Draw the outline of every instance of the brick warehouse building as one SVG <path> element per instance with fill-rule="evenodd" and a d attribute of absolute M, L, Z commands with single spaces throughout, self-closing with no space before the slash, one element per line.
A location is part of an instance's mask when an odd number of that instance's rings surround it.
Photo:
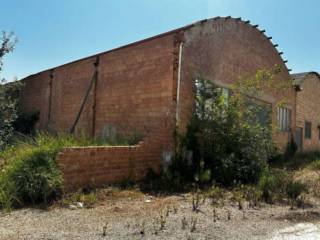
<path fill-rule="evenodd" d="M 295 133 L 296 142 L 300 150 L 308 151 L 312 151 L 316 150 L 320 148 L 320 99 L 319 95 L 320 89 L 320 77 L 319 73 L 315 72 L 304 72 L 306 73 L 291 74 L 294 81 L 294 85 L 297 90 L 296 122 L 296 135 Z"/>
<path fill-rule="evenodd" d="M 57 158 L 64 177 L 66 187 L 76 187 L 90 185 L 99 185 L 127 178 L 140 179 L 148 168 L 158 169 L 172 158 L 174 145 L 173 134 L 176 124 L 182 132 L 187 124 L 194 105 L 194 80 L 200 77 L 211 81 L 228 91 L 228 86 L 241 78 L 255 74 L 258 69 L 268 69 L 277 64 L 282 70 L 275 80 L 286 83 L 290 78 L 289 72 L 276 47 L 264 33 L 264 30 L 260 30 L 246 21 L 229 17 L 223 18 L 219 17 L 202 21 L 150 38 L 57 67 L 32 75 L 24 79 L 25 85 L 21 95 L 21 107 L 24 112 L 39 110 L 40 118 L 37 127 L 42 130 L 83 132 L 92 136 L 112 137 L 116 133 L 129 134 L 137 131 L 145 137 L 135 146 L 67 148 Z M 273 135 L 280 148 L 284 147 L 293 135 L 291 130 L 295 128 L 296 97 L 295 88 L 282 92 L 273 92 L 267 90 L 256 100 L 272 109 L 272 121 L 280 124 L 280 130 Z M 284 97 L 288 100 L 286 106 L 277 109 L 276 102 Z"/>

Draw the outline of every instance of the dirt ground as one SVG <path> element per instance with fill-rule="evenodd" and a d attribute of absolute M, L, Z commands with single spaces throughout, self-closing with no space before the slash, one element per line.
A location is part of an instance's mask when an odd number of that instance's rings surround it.
<path fill-rule="evenodd" d="M 104 199 L 99 201 L 93 208 L 82 207 L 81 203 L 77 208 L 56 204 L 48 209 L 27 208 L 13 211 L 9 213 L 0 212 L 0 239 L 13 240 L 19 239 L 28 240 L 96 239 L 228 239 L 272 239 L 274 232 L 299 222 L 320 223 L 320 207 L 315 205 L 302 209 L 290 210 L 289 206 L 271 205 L 263 204 L 256 208 L 250 208 L 246 202 L 240 211 L 239 206 L 231 201 L 218 206 L 214 205 L 207 199 L 200 207 L 200 212 L 192 212 L 192 199 L 190 194 L 186 194 L 162 197 L 148 196 L 136 191 L 122 191 L 114 192 L 110 191 L 106 194 Z"/>

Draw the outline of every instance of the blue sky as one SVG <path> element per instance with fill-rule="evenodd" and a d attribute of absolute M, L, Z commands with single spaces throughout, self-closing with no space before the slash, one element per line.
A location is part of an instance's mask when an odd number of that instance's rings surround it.
<path fill-rule="evenodd" d="M 273 42 L 279 44 L 278 50 L 284 52 L 283 58 L 288 60 L 288 67 L 293 69 L 293 72 L 310 71 L 320 71 L 320 0 L 199 0 L 64 0 L 0 0 L 1 12 L 0 30 L 13 31 L 19 39 L 15 51 L 6 57 L 3 71 L 0 76 L 10 80 L 16 77 L 21 78 L 55 66 L 113 48 L 183 26 L 202 19 L 218 16 L 233 16 L 248 20 L 266 30 L 266 34 L 273 37 Z"/>

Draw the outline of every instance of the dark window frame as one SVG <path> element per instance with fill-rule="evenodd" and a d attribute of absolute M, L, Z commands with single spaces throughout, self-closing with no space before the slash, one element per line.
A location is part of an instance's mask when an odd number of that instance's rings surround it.
<path fill-rule="evenodd" d="M 305 139 L 312 139 L 312 122 L 310 121 L 305 121 L 304 136 Z"/>

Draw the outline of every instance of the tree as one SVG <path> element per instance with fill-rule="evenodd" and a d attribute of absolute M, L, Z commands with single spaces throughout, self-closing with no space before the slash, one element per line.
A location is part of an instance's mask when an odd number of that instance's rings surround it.
<path fill-rule="evenodd" d="M 15 93 L 20 84 L 18 82 L 10 83 L 6 83 L 5 79 L 1 79 L 0 82 L 0 149 L 4 148 L 5 146 L 10 140 L 13 134 L 13 124 L 17 116 L 17 100 L 15 97 Z M 7 54 L 13 51 L 16 41 L 12 33 L 8 34 L 3 31 L 0 40 L 0 73 L 3 65 L 3 57 Z"/>
<path fill-rule="evenodd" d="M 271 116 L 272 110 L 271 106 L 255 99 L 258 95 L 266 89 L 283 90 L 290 87 L 290 80 L 281 86 L 274 84 L 274 75 L 278 74 L 280 70 L 276 67 L 271 70 L 260 70 L 252 77 L 239 81 L 228 89 L 216 86 L 210 82 L 199 78 L 195 83 L 197 91 L 195 95 L 195 101 L 196 105 L 194 113 L 187 130 L 186 137 L 182 137 L 181 150 L 186 149 L 193 152 L 193 172 L 196 172 L 203 163 L 205 168 L 210 170 L 212 180 L 225 185 L 248 183 L 256 183 L 267 166 L 267 161 L 275 155 L 275 146 L 272 139 L 272 133 L 275 128 L 272 124 Z"/>

